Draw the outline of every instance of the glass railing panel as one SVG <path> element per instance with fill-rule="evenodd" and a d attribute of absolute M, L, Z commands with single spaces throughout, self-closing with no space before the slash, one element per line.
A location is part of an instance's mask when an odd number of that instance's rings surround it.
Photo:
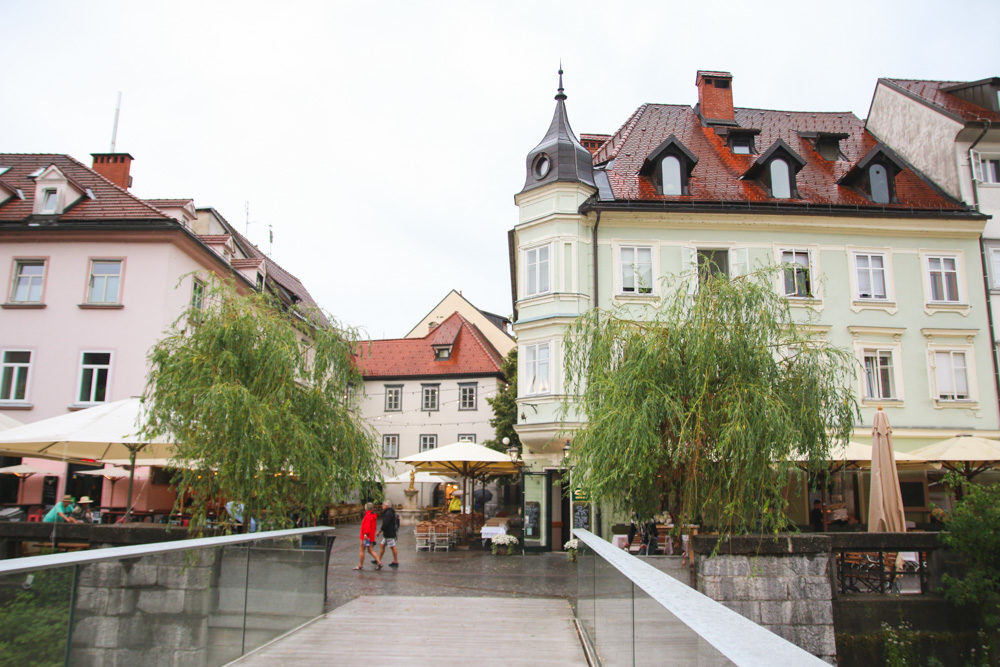
<path fill-rule="evenodd" d="M 212 586 L 212 600 L 209 606 L 206 622 L 207 628 L 207 665 L 220 665 L 236 659 L 244 654 L 245 630 L 245 620 L 248 601 L 247 589 L 248 569 L 250 560 L 248 544 L 237 544 L 210 550 L 216 572 Z"/>
<path fill-rule="evenodd" d="M 641 589 L 636 587 L 634 594 L 634 645 L 635 665 L 686 667 L 692 665 L 709 667 L 734 664 Z"/>
<path fill-rule="evenodd" d="M 595 608 L 595 571 L 597 558 L 593 551 L 581 543 L 578 553 L 578 586 L 576 608 L 576 613 L 582 629 L 586 633 L 592 644 L 596 643 Z"/>
<path fill-rule="evenodd" d="M 596 565 L 595 600 L 596 631 L 596 644 L 599 657 L 603 665 L 609 666 L 620 665 L 631 665 L 633 661 L 633 642 L 632 583 L 615 568 L 602 558 L 598 558 Z"/>
<path fill-rule="evenodd" d="M 0 665 L 63 665 L 65 661 L 71 616 L 74 572 L 74 567 L 64 567 L 34 572 L 0 576 Z"/>

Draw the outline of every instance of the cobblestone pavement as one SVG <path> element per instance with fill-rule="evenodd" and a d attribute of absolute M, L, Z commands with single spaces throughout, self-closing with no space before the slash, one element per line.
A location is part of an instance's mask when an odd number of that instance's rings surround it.
<path fill-rule="evenodd" d="M 359 524 L 338 525 L 328 575 L 328 589 L 327 612 L 361 596 L 429 596 L 562 598 L 573 601 L 577 588 L 577 563 L 570 562 L 562 552 L 505 556 L 494 556 L 477 542 L 465 550 L 416 552 L 412 526 L 400 528 L 398 546 L 400 567 L 390 569 L 391 551 L 386 551 L 383 570 L 377 571 L 366 555 L 364 571 L 351 570 L 358 564 Z"/>

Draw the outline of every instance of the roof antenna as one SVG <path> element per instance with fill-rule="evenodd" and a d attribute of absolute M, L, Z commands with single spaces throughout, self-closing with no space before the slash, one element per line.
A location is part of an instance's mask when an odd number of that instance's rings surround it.
<path fill-rule="evenodd" d="M 250 223 L 249 216 L 249 201 L 245 201 L 245 234 L 249 237 L 249 227 Z"/>
<path fill-rule="evenodd" d="M 563 83 L 562 79 L 563 73 L 562 63 L 560 58 L 559 68 L 558 72 L 559 78 L 559 83 L 557 95 L 555 97 L 556 100 L 565 100 L 567 97 L 564 92 Z"/>
<path fill-rule="evenodd" d="M 273 240 L 274 236 L 273 231 L 273 227 L 270 223 L 268 226 L 269 232 L 269 237 L 268 256 L 272 255 Z"/>
<path fill-rule="evenodd" d="M 122 92 L 118 90 L 117 97 L 117 101 L 116 105 L 110 149 L 111 154 L 116 152 L 116 142 L 119 118 L 122 96 Z"/>

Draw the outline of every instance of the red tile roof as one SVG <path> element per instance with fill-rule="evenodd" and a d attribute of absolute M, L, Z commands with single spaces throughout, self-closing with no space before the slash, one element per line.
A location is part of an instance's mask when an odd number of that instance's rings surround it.
<path fill-rule="evenodd" d="M 91 169 L 66 154 L 0 154 L 0 167 L 11 167 L 2 175 L 6 184 L 22 189 L 24 200 L 13 198 L 0 205 L 0 222 L 23 222 L 32 216 L 36 184 L 29 174 L 54 164 L 69 179 L 83 188 L 88 188 L 94 193 L 95 199 L 84 197 L 57 218 L 61 222 L 113 220 L 150 221 L 173 221 L 170 217 L 121 188 Z"/>
<path fill-rule="evenodd" d="M 142 200 L 154 207 L 159 208 L 181 208 L 194 201 L 192 199 L 182 198 L 147 198 Z"/>
<path fill-rule="evenodd" d="M 949 92 L 944 89 L 954 86 L 959 86 L 967 82 L 899 79 L 884 78 L 879 81 L 911 97 L 919 100 L 946 113 L 957 117 L 967 122 L 986 119 L 995 122 L 1000 121 L 1000 113 L 973 103 Z"/>
<path fill-rule="evenodd" d="M 836 183 L 879 142 L 864 129 L 864 123 L 851 112 L 794 112 L 740 108 L 735 108 L 735 119 L 739 127 L 760 130 L 754 139 L 756 154 L 746 155 L 733 154 L 726 142 L 713 128 L 704 126 L 692 107 L 681 105 L 645 104 L 637 109 L 614 135 L 594 154 L 594 165 L 609 163 L 606 173 L 614 201 L 652 201 L 694 203 L 774 203 L 866 208 L 931 209 L 964 210 L 964 206 L 941 193 L 908 167 L 896 177 L 896 204 L 875 204 L 859 190 Z M 671 135 L 675 135 L 698 159 L 689 179 L 689 194 L 681 196 L 658 195 L 652 178 L 639 174 L 645 158 Z M 760 155 L 780 138 L 807 163 L 795 176 L 799 199 L 773 199 L 758 181 L 740 179 Z M 842 133 L 848 136 L 839 143 L 846 160 L 828 161 L 816 152 L 812 141 L 799 135 L 810 132 Z M 601 201 L 609 201 L 606 193 L 601 193 Z"/>
<path fill-rule="evenodd" d="M 373 340 L 360 343 L 357 356 L 358 364 L 365 378 L 416 377 L 429 377 L 454 375 L 473 376 L 499 376 L 502 362 L 501 356 L 476 326 L 455 312 L 422 338 Z M 435 360 L 434 347 L 451 344 L 453 349 L 448 360 Z"/>

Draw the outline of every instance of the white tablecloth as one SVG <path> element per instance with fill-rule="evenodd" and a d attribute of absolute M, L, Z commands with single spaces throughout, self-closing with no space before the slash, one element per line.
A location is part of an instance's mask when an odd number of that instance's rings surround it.
<path fill-rule="evenodd" d="M 505 535 L 507 532 L 507 528 L 506 524 L 493 526 L 483 525 L 481 532 L 481 537 L 483 540 L 490 539 L 498 535 Z"/>
<path fill-rule="evenodd" d="M 617 534 L 612 536 L 612 543 L 616 548 L 625 549 L 627 546 L 628 540 L 627 535 L 621 534 Z"/>

